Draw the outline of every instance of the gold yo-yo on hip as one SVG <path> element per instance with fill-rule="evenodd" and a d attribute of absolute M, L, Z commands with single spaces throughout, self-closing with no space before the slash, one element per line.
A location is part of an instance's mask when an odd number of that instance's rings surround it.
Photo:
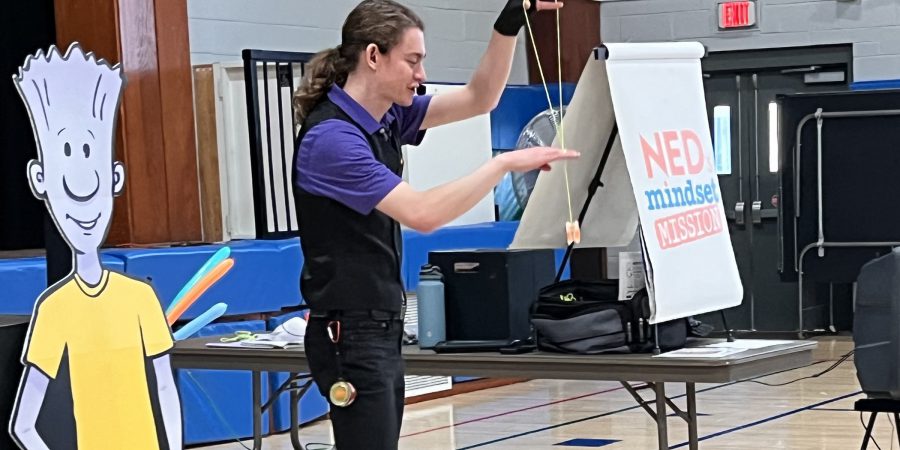
<path fill-rule="evenodd" d="M 354 386 L 350 383 L 343 380 L 339 380 L 332 385 L 329 391 L 329 399 L 332 404 L 339 407 L 346 407 L 352 404 L 356 397 L 357 392 Z"/>

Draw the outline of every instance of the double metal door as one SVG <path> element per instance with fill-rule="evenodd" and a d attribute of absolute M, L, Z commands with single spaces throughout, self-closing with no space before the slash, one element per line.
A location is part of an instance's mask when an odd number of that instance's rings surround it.
<path fill-rule="evenodd" d="M 821 84 L 814 81 L 825 79 L 839 79 L 837 70 L 814 66 L 735 72 L 714 72 L 704 74 L 707 105 L 716 156 L 716 163 L 729 230 L 744 290 L 744 298 L 741 305 L 726 311 L 730 327 L 739 330 L 766 331 L 792 331 L 797 329 L 797 282 L 781 282 L 778 270 L 781 248 L 778 232 L 779 174 L 780 170 L 777 95 L 790 93 L 832 91 L 846 89 L 846 82 Z"/>

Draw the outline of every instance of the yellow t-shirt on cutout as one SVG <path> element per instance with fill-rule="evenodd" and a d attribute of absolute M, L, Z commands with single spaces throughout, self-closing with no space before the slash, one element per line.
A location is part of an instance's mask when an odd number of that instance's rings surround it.
<path fill-rule="evenodd" d="M 104 270 L 99 284 L 93 288 L 75 275 L 39 299 L 24 361 L 55 380 L 65 350 L 68 355 L 78 448 L 84 450 L 105 449 L 158 450 L 157 432 L 152 409 L 145 358 L 162 354 L 173 347 L 173 338 L 159 301 L 152 287 L 146 283 L 115 272 Z"/>

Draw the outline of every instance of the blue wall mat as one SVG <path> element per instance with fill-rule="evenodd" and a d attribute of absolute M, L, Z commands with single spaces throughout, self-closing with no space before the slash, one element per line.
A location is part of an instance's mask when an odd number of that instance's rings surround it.
<path fill-rule="evenodd" d="M 44 257 L 6 259 L 0 260 L 0 286 L 3 286 L 4 293 L 0 298 L 0 314 L 32 314 L 34 303 L 47 286 L 46 273 L 46 261 Z M 124 271 L 124 263 L 120 258 L 103 253 L 101 257 L 104 264 L 111 270 Z"/>
<path fill-rule="evenodd" d="M 301 303 L 299 288 L 299 277 L 302 260 L 298 238 L 280 241 L 235 241 L 230 244 L 235 262 L 234 268 L 194 304 L 181 318 L 186 319 L 194 318 L 219 301 L 229 304 L 227 315 L 274 311 L 286 306 L 295 306 Z M 167 306 L 181 288 L 221 245 L 151 249 L 113 249 L 103 252 L 103 260 L 107 267 L 141 278 L 150 278 L 163 306 Z M 409 230 L 404 232 L 404 252 L 402 272 L 408 289 L 413 291 L 418 283 L 419 268 L 426 263 L 428 251 L 470 248 L 505 248 L 511 243 L 519 222 L 491 222 L 482 224 L 445 228 L 428 235 Z M 0 284 L 7 290 L 0 304 L 0 314 L 31 314 L 34 302 L 46 286 L 45 259 L 42 257 L 0 260 Z M 565 251 L 557 251 L 557 264 Z"/>
<path fill-rule="evenodd" d="M 302 258 L 298 239 L 274 241 L 251 240 L 230 242 L 231 256 L 234 261 L 234 267 L 187 310 L 182 319 L 194 318 L 217 303 L 222 302 L 228 305 L 227 315 L 277 311 L 283 307 L 300 305 L 299 281 Z M 202 246 L 152 249 L 115 250 L 113 254 L 125 260 L 125 272 L 138 277 L 150 277 L 164 307 L 168 306 L 171 301 L 184 285 L 194 274 L 222 245 L 206 245 Z"/>
<path fill-rule="evenodd" d="M 492 145 L 495 150 L 508 150 L 515 149 L 516 142 L 521 132 L 530 120 L 539 113 L 548 109 L 545 91 L 541 85 L 521 85 L 517 86 L 508 86 L 502 95 L 497 108 L 491 112 Z M 563 103 L 568 104 L 574 94 L 575 84 L 571 83 L 563 83 Z M 559 103 L 559 90 L 554 84 L 549 90 L 552 102 L 556 107 Z"/>
<path fill-rule="evenodd" d="M 554 445 L 558 446 L 565 446 L 580 447 L 597 448 L 606 446 L 615 443 L 620 442 L 620 440 L 602 439 L 574 439 L 556 444 Z"/>
<path fill-rule="evenodd" d="M 301 424 L 317 419 L 329 411 L 329 405 L 314 383 L 300 400 L 299 408 Z M 273 406 L 275 431 L 283 431 L 289 429 L 290 423 L 290 416 L 289 393 L 285 392 L 278 397 Z M 269 393 L 272 393 L 287 380 L 289 374 L 281 372 L 269 372 Z M 283 315 L 268 320 L 268 330 L 271 331 L 291 318 L 301 316 L 300 312 Z"/>
<path fill-rule="evenodd" d="M 900 80 L 878 80 L 876 81 L 871 81 L 855 82 L 850 85 L 852 90 L 865 90 L 888 89 L 900 89 Z"/>
<path fill-rule="evenodd" d="M 184 422 L 184 439 L 186 444 L 194 444 L 252 437 L 252 384 L 250 372 L 188 369 L 178 369 L 176 375 L 182 406 Z M 240 330 L 265 332 L 265 321 L 249 321 L 208 325 L 198 332 L 197 336 L 228 335 Z M 263 403 L 268 397 L 268 386 L 267 373 L 262 373 Z M 269 430 L 268 414 L 263 414 L 262 430 Z"/>

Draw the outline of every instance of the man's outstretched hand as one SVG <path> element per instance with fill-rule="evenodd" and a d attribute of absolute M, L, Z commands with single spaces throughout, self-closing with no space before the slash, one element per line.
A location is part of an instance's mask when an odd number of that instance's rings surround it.
<path fill-rule="evenodd" d="M 570 160 L 579 158 L 581 153 L 571 150 L 565 150 L 547 147 L 536 147 L 526 149 L 513 151 L 504 153 L 495 158 L 502 164 L 506 171 L 517 172 L 526 172 L 537 169 L 546 170 L 550 170 L 550 163 L 560 160 Z"/>

